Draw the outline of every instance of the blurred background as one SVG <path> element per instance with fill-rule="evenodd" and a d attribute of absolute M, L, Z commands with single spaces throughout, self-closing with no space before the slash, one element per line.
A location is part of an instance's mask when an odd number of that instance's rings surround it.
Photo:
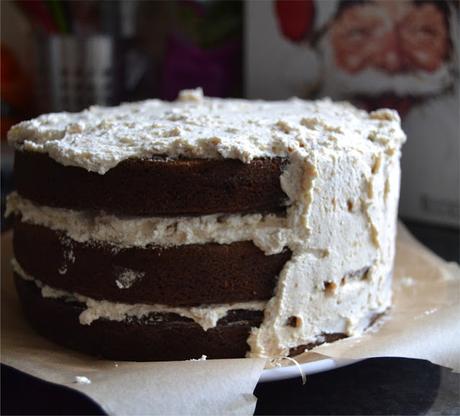
<path fill-rule="evenodd" d="M 400 215 L 407 223 L 436 225 L 448 233 L 460 227 L 460 180 L 459 15 L 459 2 L 455 0 L 187 0 L 152 1 L 122 0 L 117 1 L 3 0 L 1 4 L 1 74 L 2 208 L 4 195 L 14 187 L 12 176 L 12 153 L 5 142 L 6 132 L 12 124 L 45 112 L 78 111 L 92 104 L 109 105 L 149 98 L 174 99 L 181 89 L 201 86 L 208 96 L 283 99 L 293 96 L 312 98 L 325 96 L 348 101 L 369 110 L 380 107 L 390 107 L 399 110 L 408 141 L 403 150 Z M 453 250 L 458 251 L 458 231 L 451 235 L 457 242 Z"/>

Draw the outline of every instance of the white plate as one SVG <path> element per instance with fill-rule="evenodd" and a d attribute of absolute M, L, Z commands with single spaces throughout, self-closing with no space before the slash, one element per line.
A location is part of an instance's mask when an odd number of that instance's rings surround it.
<path fill-rule="evenodd" d="M 306 376 L 318 373 L 332 370 L 356 363 L 363 360 L 345 359 L 336 360 L 329 358 L 300 364 L 298 366 L 294 364 L 288 366 L 265 369 L 260 377 L 259 382 L 265 382 L 282 380 L 301 376 L 301 370 Z"/>

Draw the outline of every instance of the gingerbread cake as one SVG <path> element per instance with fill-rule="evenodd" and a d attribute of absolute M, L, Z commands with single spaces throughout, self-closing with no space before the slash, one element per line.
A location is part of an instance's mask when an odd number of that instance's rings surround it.
<path fill-rule="evenodd" d="M 391 306 L 391 286 L 400 175 L 400 148 L 405 139 L 398 115 L 389 109 L 367 113 L 342 102 L 293 100 L 274 102 L 206 98 L 199 89 L 183 91 L 175 102 L 151 100 L 108 108 L 94 106 L 80 113 L 52 113 L 16 125 L 9 131 L 9 141 L 15 148 L 15 177 L 17 191 L 8 197 L 7 214 L 15 216 L 13 265 L 17 290 L 28 320 L 40 334 L 71 348 L 117 360 L 171 360 L 196 358 L 259 357 L 274 357 L 292 355 L 318 344 L 360 334 Z"/>

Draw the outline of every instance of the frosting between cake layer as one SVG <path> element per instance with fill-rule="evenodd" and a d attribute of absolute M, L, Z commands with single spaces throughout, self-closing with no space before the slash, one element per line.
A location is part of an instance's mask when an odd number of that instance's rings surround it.
<path fill-rule="evenodd" d="M 287 244 L 289 232 L 286 218 L 272 214 L 223 215 L 219 214 L 194 217 L 176 217 L 172 218 L 158 217 L 119 217 L 112 215 L 96 214 L 72 210 L 38 205 L 14 192 L 8 196 L 6 215 L 19 214 L 22 221 L 47 227 L 57 231 L 63 231 L 72 239 L 79 242 L 103 242 L 119 247 L 144 247 L 148 245 L 153 245 L 166 247 L 190 244 L 200 244 L 211 243 L 228 244 L 240 241 L 251 241 L 268 255 L 281 252 Z"/>
<path fill-rule="evenodd" d="M 153 305 L 147 304 L 131 304 L 112 302 L 104 300 L 97 300 L 76 293 L 72 293 L 51 287 L 34 278 L 26 273 L 14 258 L 12 261 L 13 270 L 22 278 L 33 282 L 41 289 L 41 293 L 44 298 L 52 298 L 63 299 L 69 302 L 78 302 L 85 305 L 86 309 L 80 314 L 79 320 L 82 325 L 89 325 L 94 321 L 101 318 L 117 321 L 122 321 L 132 318 L 143 318 L 148 316 L 153 313 L 173 313 L 188 318 L 192 319 L 205 330 L 215 327 L 220 319 L 225 317 L 229 311 L 236 310 L 263 310 L 265 306 L 266 302 L 257 301 L 226 304 L 220 304 L 192 307 L 174 307 L 157 304 Z"/>
<path fill-rule="evenodd" d="M 247 216 L 225 216 L 225 226 L 220 229 L 218 216 L 195 217 L 196 225 L 183 218 L 171 220 L 197 231 L 189 232 L 195 238 L 204 229 L 200 242 L 208 242 L 220 238 L 229 230 L 235 233 L 232 238 L 251 239 L 268 254 L 275 253 L 286 245 L 293 253 L 281 272 L 274 295 L 265 306 L 261 327 L 252 329 L 248 342 L 251 348 L 248 356 L 263 357 L 287 355 L 290 348 L 315 341 L 321 334 L 338 332 L 353 336 L 362 333 L 371 316 L 385 311 L 391 304 L 391 275 L 393 263 L 400 172 L 399 167 L 400 147 L 405 139 L 397 114 L 390 110 L 381 110 L 368 114 L 349 105 L 333 103 L 328 100 L 309 102 L 296 99 L 285 102 L 255 102 L 203 98 L 197 91 L 183 93 L 181 102 L 165 103 L 156 100 L 126 105 L 112 109 L 94 108 L 79 114 L 64 113 L 42 116 L 14 127 L 9 134 L 10 141 L 20 148 L 48 153 L 55 160 L 65 165 L 77 166 L 103 174 L 122 160 L 131 157 L 148 157 L 156 153 L 172 157 L 237 158 L 245 162 L 257 157 L 287 157 L 289 162 L 280 179 L 281 187 L 291 202 L 284 219 Z M 84 221 L 84 213 L 79 213 L 75 224 L 57 224 L 57 219 L 49 217 L 45 226 L 65 229 L 74 238 L 90 238 L 74 232 Z M 123 225 L 138 226 L 118 218 L 120 228 L 107 238 L 123 242 Z M 364 279 L 343 279 L 349 272 L 369 267 Z M 147 227 L 159 225 L 148 223 L 153 219 L 138 218 L 131 221 L 146 221 Z M 164 233 L 157 238 L 166 244 L 170 236 Z M 140 240 L 132 239 L 138 243 L 147 235 L 152 239 L 153 231 L 149 229 Z M 30 221 L 46 221 L 33 216 L 30 210 Z M 136 235 L 136 229 L 126 230 L 127 235 Z M 96 227 L 93 231 L 97 238 L 102 238 Z"/>

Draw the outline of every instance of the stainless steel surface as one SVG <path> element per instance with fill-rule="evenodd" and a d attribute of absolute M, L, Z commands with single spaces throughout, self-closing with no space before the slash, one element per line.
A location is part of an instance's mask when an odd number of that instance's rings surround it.
<path fill-rule="evenodd" d="M 97 35 L 85 37 L 78 37 L 70 35 L 55 35 L 41 39 L 39 47 L 37 79 L 40 108 L 40 112 L 63 111 L 78 111 L 93 104 L 106 105 L 112 104 L 115 96 L 116 76 L 114 61 L 114 55 L 115 43 L 113 38 L 107 35 Z"/>

